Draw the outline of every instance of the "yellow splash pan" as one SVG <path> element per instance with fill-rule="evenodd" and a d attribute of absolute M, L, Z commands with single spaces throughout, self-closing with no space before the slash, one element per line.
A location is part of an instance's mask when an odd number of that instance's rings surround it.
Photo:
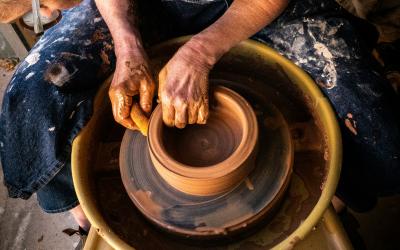
<path fill-rule="evenodd" d="M 248 86 L 254 84 L 255 91 L 263 93 L 263 89 L 256 89 L 260 80 L 267 79 L 269 84 L 276 90 L 289 93 L 287 97 L 290 103 L 292 96 L 295 100 L 299 96 L 299 100 L 293 102 L 293 107 L 302 108 L 295 103 L 302 102 L 307 111 L 305 116 L 296 120 L 296 112 L 288 111 L 288 118 L 295 141 L 295 147 L 297 151 L 297 164 L 295 159 L 295 169 L 287 196 L 280 209 L 272 220 L 254 234 L 237 242 L 227 245 L 225 249 L 238 249 L 250 244 L 265 249 L 291 249 L 311 232 L 325 213 L 335 192 L 340 173 L 342 152 L 340 131 L 333 111 L 328 101 L 308 74 L 272 49 L 261 43 L 249 40 L 241 43 L 224 56 L 211 74 L 210 78 L 225 79 L 227 71 L 232 72 L 243 71 L 243 75 L 248 76 L 239 81 L 248 81 Z M 112 76 L 100 87 L 95 100 L 93 117 L 73 142 L 72 153 L 72 171 L 75 188 L 83 210 L 92 224 L 92 228 L 114 249 L 132 249 L 145 247 L 139 243 L 129 242 L 129 235 L 136 233 L 145 239 L 154 233 L 159 238 L 163 238 L 162 234 L 150 227 L 142 232 L 126 232 L 129 218 L 132 207 L 123 208 L 115 207 L 115 203 L 126 205 L 130 200 L 121 188 L 113 194 L 107 192 L 112 189 L 110 183 L 120 180 L 117 162 L 112 159 L 119 150 L 120 141 L 106 137 L 115 129 L 117 134 L 121 134 L 113 121 L 107 93 Z M 156 72 L 189 37 L 182 37 L 168 41 L 150 49 L 149 56 L 152 60 L 152 67 Z M 172 248 L 183 247 L 174 241 L 166 238 L 165 244 Z M 320 182 L 312 184 L 310 180 L 315 177 Z M 125 214 L 122 220 L 118 216 L 119 212 Z M 139 228 L 149 226 L 144 221 Z M 271 94 L 271 100 L 280 98 Z M 311 117 L 311 122 L 306 119 L 307 115 Z M 320 134 L 312 134 L 319 129 Z M 313 158 L 321 159 L 314 163 Z M 265 90 L 269 93 L 278 91 Z M 239 79 L 235 75 L 232 80 Z M 111 152 L 106 160 L 107 152 Z M 314 152 L 319 156 L 313 157 Z M 107 151 L 108 147 L 114 148 Z"/>

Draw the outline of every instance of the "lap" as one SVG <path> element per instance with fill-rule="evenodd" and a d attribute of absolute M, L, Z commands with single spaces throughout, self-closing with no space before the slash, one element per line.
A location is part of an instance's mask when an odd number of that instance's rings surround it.
<path fill-rule="evenodd" d="M 360 34 L 360 23 L 352 18 L 333 1 L 323 1 L 314 5 L 326 10 L 329 15 L 310 13 L 296 13 L 303 6 L 312 1 L 293 3 L 290 10 L 273 23 L 254 36 L 255 39 L 267 44 L 277 50 L 311 75 L 322 91 L 330 101 L 337 115 L 338 121 L 342 131 L 344 147 L 344 164 L 342 174 L 342 182 L 346 190 L 359 188 L 363 192 L 380 193 L 387 194 L 400 192 L 400 120 L 397 108 L 399 104 L 398 99 L 386 80 L 381 76 L 364 37 Z M 370 34 L 374 35 L 373 27 Z M 365 23 L 366 31 L 369 25 Z"/>
<path fill-rule="evenodd" d="M 50 181 L 53 177 L 70 158 L 70 147 L 73 139 L 91 116 L 92 110 L 93 98 L 98 87 L 112 71 L 115 63 L 113 47 L 108 29 L 92 1 L 85 1 L 79 6 L 63 13 L 63 17 L 60 23 L 46 31 L 22 63 L 18 67 L 7 88 L 3 103 L 0 121 L 1 160 L 5 176 L 5 182 L 11 192 L 9 196 L 27 198 L 34 192 Z"/>
<path fill-rule="evenodd" d="M 18 189 L 28 193 L 33 192 L 49 180 L 69 158 L 69 151 L 72 140 L 90 117 L 92 110 L 92 101 L 98 87 L 114 68 L 115 58 L 110 34 L 93 1 L 85 1 L 82 5 L 65 13 L 61 23 L 46 32 L 18 69 L 8 88 L 3 108 L 1 132 L 6 131 L 0 140 L 6 146 L 1 148 L 3 167 L 7 173 L 5 181 Z M 367 50 L 348 17 L 333 0 L 320 1 L 314 0 L 292 1 L 286 11 L 275 21 L 252 38 L 267 44 L 276 49 L 310 74 L 330 101 L 336 111 L 346 144 L 361 148 L 356 154 L 362 166 L 345 167 L 343 171 L 352 170 L 363 172 L 371 176 L 377 174 L 382 182 L 379 188 L 391 190 L 398 188 L 399 170 L 398 162 L 399 142 L 399 119 L 394 117 L 393 95 L 384 80 L 371 65 Z M 192 33 L 208 26 L 227 9 L 227 2 L 218 0 L 197 10 L 193 7 L 198 4 L 179 1 L 179 5 L 164 0 L 161 7 L 167 7 L 169 21 L 164 22 L 159 19 L 143 23 L 142 28 L 146 42 L 162 40 L 171 36 Z M 195 29 L 190 30 L 186 25 L 197 18 L 203 19 L 197 21 Z M 24 170 L 27 176 L 16 181 L 15 176 Z M 144 6 L 144 13 L 154 10 L 150 5 Z M 26 145 L 26 141 L 34 142 L 37 147 Z M 176 23 L 181 23 L 176 30 L 170 28 Z M 36 170 L 25 171 L 27 165 Z M 16 147 L 22 148 L 20 152 L 13 151 Z M 22 159 L 18 154 L 26 156 Z M 385 167 L 379 167 L 383 162 Z"/>

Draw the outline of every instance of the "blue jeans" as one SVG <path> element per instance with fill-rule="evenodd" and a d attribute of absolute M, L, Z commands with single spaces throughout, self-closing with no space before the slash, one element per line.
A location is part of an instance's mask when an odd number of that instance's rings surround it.
<path fill-rule="evenodd" d="M 61 22 L 46 32 L 18 68 L 7 89 L 0 118 L 0 152 L 6 184 L 11 197 L 27 198 L 39 189 L 39 198 L 48 199 L 48 203 L 40 200 L 40 204 L 51 204 L 43 208 L 48 211 L 61 211 L 70 208 L 71 200 L 66 197 L 40 194 L 44 190 L 53 193 L 57 186 L 53 180 L 56 175 L 66 175 L 69 165 L 72 140 L 92 116 L 93 99 L 99 86 L 114 69 L 116 60 L 110 34 L 93 1 L 86 0 L 79 6 L 64 13 Z M 368 207 L 377 196 L 400 192 L 400 130 L 399 114 L 395 107 L 399 107 L 396 97 L 386 80 L 379 74 L 370 53 L 369 40 L 359 31 L 370 26 L 347 14 L 334 0 L 292 0 L 284 12 L 272 23 L 251 38 L 268 45 L 287 57 L 310 74 L 330 101 L 336 113 L 342 132 L 344 144 L 344 164 L 337 194 L 348 203 L 361 203 Z M 176 36 L 198 32 L 208 26 L 226 11 L 230 3 L 224 0 L 204 1 L 191 0 L 159 1 L 140 1 L 142 33 L 145 44 L 152 44 Z M 49 186 L 56 185 L 54 188 L 45 188 Z"/>

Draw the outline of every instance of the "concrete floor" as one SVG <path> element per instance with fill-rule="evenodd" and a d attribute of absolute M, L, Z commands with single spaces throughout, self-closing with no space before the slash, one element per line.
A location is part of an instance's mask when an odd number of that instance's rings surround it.
<path fill-rule="evenodd" d="M 6 189 L 3 184 L 3 175 L 1 170 L 0 173 L 0 250 L 9 250 L 38 249 L 42 250 L 65 249 L 74 249 L 79 241 L 79 236 L 74 236 L 70 237 L 61 232 L 64 229 L 77 227 L 72 217 L 69 213 L 54 214 L 47 214 L 41 211 L 37 203 L 35 195 L 26 201 L 19 199 L 12 199 L 8 198 Z M 368 250 L 381 250 L 379 249 L 391 250 L 400 249 L 397 238 L 400 233 L 400 228 L 398 224 L 400 221 L 400 196 L 381 199 L 375 209 L 370 212 L 362 214 L 351 212 L 357 220 L 360 225 L 358 231 L 361 235 Z M 5 72 L 0 70 L 0 106 L 2 101 L 2 97 L 9 79 L 11 78 L 12 72 Z"/>

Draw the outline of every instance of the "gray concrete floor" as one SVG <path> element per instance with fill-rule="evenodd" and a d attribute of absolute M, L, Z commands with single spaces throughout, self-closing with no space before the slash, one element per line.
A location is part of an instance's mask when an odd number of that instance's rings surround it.
<path fill-rule="evenodd" d="M 35 194 L 29 200 L 13 199 L 8 198 L 7 191 L 3 183 L 3 173 L 0 168 L 0 250 L 35 250 L 74 249 L 79 241 L 79 236 L 66 236 L 61 230 L 68 228 L 76 228 L 77 226 L 72 217 L 69 213 L 51 214 L 47 214 L 42 211 L 38 205 Z M 5 72 L 0 68 L 0 104 L 1 106 L 3 94 L 12 75 L 12 72 Z"/>
<path fill-rule="evenodd" d="M 35 195 L 26 201 L 19 199 L 12 199 L 8 198 L 6 189 L 3 184 L 3 175 L 0 169 L 0 250 L 23 250 L 38 249 L 42 250 L 65 249 L 74 249 L 79 240 L 79 236 L 74 236 L 70 237 L 62 233 L 63 229 L 77 227 L 72 217 L 69 213 L 54 214 L 47 214 L 42 211 L 37 203 Z M 400 228 L 398 224 L 400 221 L 400 196 L 395 197 L 380 199 L 377 207 L 370 212 L 362 214 L 351 212 L 356 218 L 360 225 L 359 231 L 366 245 L 369 250 L 378 250 L 383 249 L 388 250 L 400 249 L 397 238 L 400 233 Z M 0 106 L 2 101 L 2 97 L 9 79 L 11 78 L 12 72 L 4 72 L 0 70 Z"/>

